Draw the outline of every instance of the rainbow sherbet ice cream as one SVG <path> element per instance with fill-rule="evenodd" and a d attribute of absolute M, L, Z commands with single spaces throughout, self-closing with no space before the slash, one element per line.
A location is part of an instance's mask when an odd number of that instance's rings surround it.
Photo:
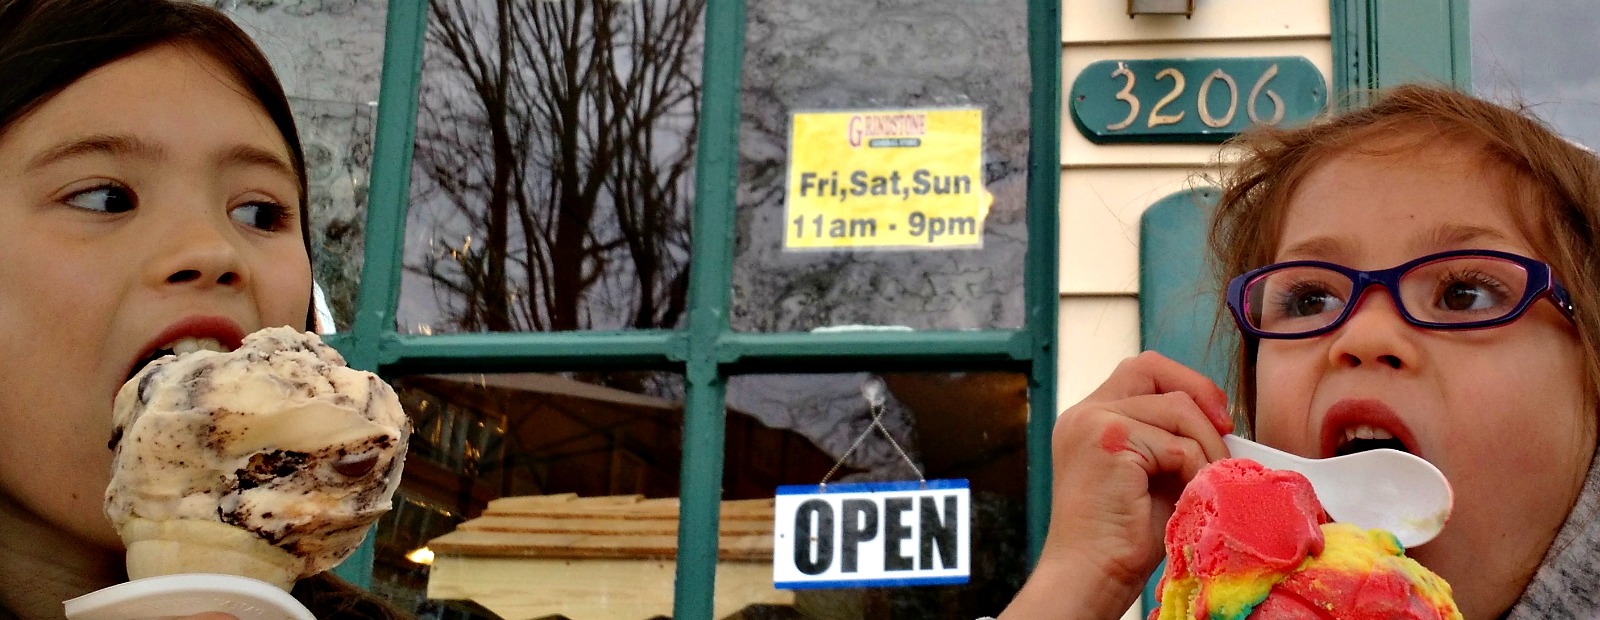
<path fill-rule="evenodd" d="M 1267 469 L 1247 459 L 1224 459 L 1208 466 L 1187 486 L 1166 529 L 1167 568 L 1157 589 L 1160 606 L 1150 614 L 1150 620 L 1241 620 L 1246 618 L 1348 620 L 1424 620 L 1461 619 L 1447 583 L 1407 556 L 1393 535 L 1378 529 L 1366 530 L 1347 524 L 1329 522 L 1308 480 L 1296 472 Z"/>

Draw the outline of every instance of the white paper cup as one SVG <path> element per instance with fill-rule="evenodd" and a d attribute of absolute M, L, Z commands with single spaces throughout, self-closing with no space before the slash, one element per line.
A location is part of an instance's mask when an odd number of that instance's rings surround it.
<path fill-rule="evenodd" d="M 70 620 L 145 620 L 186 616 L 214 612 L 229 614 L 241 620 L 316 620 L 309 610 L 282 589 L 258 580 L 233 575 L 190 573 L 145 578 L 105 588 L 64 602 L 66 617 Z"/>

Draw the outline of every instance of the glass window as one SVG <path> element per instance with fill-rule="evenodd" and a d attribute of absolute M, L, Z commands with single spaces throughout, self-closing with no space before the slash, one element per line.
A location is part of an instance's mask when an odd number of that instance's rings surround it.
<path fill-rule="evenodd" d="M 682 469 L 683 379 L 675 373 L 614 371 L 561 374 L 441 374 L 401 377 L 393 383 L 415 427 L 396 507 L 379 520 L 372 589 L 425 618 L 548 617 L 653 617 L 672 614 L 677 548 L 678 475 Z M 843 410 L 797 409 L 797 414 L 781 413 L 775 391 L 799 398 L 788 402 L 802 408 L 828 394 L 800 377 L 778 377 L 778 383 L 757 379 L 738 379 L 733 394 L 753 408 L 730 407 L 726 420 L 725 508 L 742 514 L 723 523 L 724 551 L 771 549 L 771 496 L 780 483 L 821 480 L 852 438 L 822 430 L 822 423 L 858 423 Z M 979 459 L 926 451 L 927 442 L 906 444 L 942 475 L 965 475 L 962 471 L 990 471 L 989 459 L 1010 461 L 992 473 L 1014 495 L 1016 518 L 1021 519 L 1021 435 L 1027 407 L 1023 403 L 1010 440 L 1003 427 L 977 431 L 982 440 L 959 442 L 982 447 Z M 885 460 L 886 443 L 866 440 L 839 478 L 907 474 L 903 466 Z M 994 421 L 991 415 L 981 415 L 968 424 L 916 430 L 949 445 L 957 434 Z M 969 385 L 958 377 L 931 376 L 916 388 Z M 771 558 L 752 557 L 771 591 Z M 1023 386 L 1021 377 L 999 376 Z M 970 403 L 944 395 L 946 403 Z"/>
<path fill-rule="evenodd" d="M 397 326 L 403 334 L 672 328 L 680 324 L 686 309 L 695 138 L 699 104 L 703 0 L 518 2 L 481 0 L 435 0 L 429 7 Z"/>
<path fill-rule="evenodd" d="M 252 36 L 271 62 L 288 95 L 306 158 L 312 255 L 315 277 L 336 331 L 347 331 L 353 321 L 363 260 L 368 182 L 374 139 L 374 112 L 378 96 L 388 3 L 381 0 L 210 0 L 209 4 L 226 12 Z"/>
<path fill-rule="evenodd" d="M 1025 0 L 920 0 L 900 1 L 824 0 L 805 2 L 754 2 L 748 6 L 740 136 L 737 235 L 731 325 L 737 331 L 779 332 L 852 325 L 900 326 L 918 329 L 1019 328 L 1023 323 L 1023 275 L 1026 246 L 1026 177 L 1029 136 L 1028 6 Z M 786 209 L 791 113 L 810 112 L 927 109 L 977 106 L 983 113 L 981 186 L 994 198 L 981 228 L 981 249 L 855 249 L 784 251 Z"/>
<path fill-rule="evenodd" d="M 1600 69 L 1592 60 L 1600 53 L 1600 41 L 1593 36 L 1600 27 L 1600 11 L 1588 0 L 1554 0 L 1532 4 L 1510 0 L 1472 0 L 1470 7 L 1471 46 L 1474 90 L 1483 96 L 1506 103 L 1530 103 L 1530 112 L 1548 122 L 1566 137 L 1593 149 L 1600 149 Z"/>
<path fill-rule="evenodd" d="M 998 614 L 1026 578 L 1028 552 L 1025 523 L 1027 384 L 1025 375 L 1010 373 L 892 373 L 888 374 L 752 375 L 732 377 L 728 384 L 729 426 L 727 434 L 725 492 L 729 499 L 772 498 L 778 485 L 808 485 L 829 482 L 916 481 L 919 472 L 928 479 L 968 479 L 972 498 L 971 578 L 966 585 L 772 591 L 770 546 L 758 570 L 750 566 L 751 559 L 725 553 L 718 566 L 717 617 L 743 610 L 746 617 L 838 619 L 878 618 L 967 619 Z M 883 381 L 888 394 L 879 418 L 888 435 L 873 426 L 873 415 L 861 389 L 866 381 Z M 759 420 L 750 430 L 783 429 L 791 433 L 780 446 L 745 436 L 736 420 Z M 754 508 L 735 502 L 723 502 L 724 541 L 730 529 Z"/>

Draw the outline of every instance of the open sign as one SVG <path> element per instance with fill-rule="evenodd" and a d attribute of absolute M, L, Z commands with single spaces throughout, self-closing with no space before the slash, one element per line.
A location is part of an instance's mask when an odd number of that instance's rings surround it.
<path fill-rule="evenodd" d="M 777 588 L 800 589 L 959 584 L 968 582 L 970 571 L 971 505 L 967 480 L 933 480 L 905 482 L 829 484 L 824 491 L 816 485 L 779 486 L 775 500 L 774 547 L 774 581 Z"/>

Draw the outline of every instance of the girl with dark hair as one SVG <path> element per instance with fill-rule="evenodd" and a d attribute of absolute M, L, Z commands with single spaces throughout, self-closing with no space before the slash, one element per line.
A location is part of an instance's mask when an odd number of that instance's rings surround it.
<path fill-rule="evenodd" d="M 1050 528 L 1038 568 L 1002 618 L 1118 618 L 1135 600 L 1162 557 L 1162 532 L 1183 484 L 1205 465 L 1229 455 L 1220 437 L 1237 427 L 1259 441 L 1305 457 L 1323 458 L 1371 447 L 1400 448 L 1435 463 L 1454 486 L 1454 510 L 1438 538 L 1404 552 L 1448 581 L 1465 619 L 1596 618 L 1600 613 L 1600 459 L 1594 459 L 1600 430 L 1600 162 L 1592 152 L 1566 141 L 1530 115 L 1442 88 L 1411 86 L 1384 93 L 1376 103 L 1295 130 L 1261 129 L 1242 135 L 1212 223 L 1212 253 L 1234 322 L 1242 333 L 1234 367 L 1234 400 L 1202 374 L 1151 352 L 1124 361 L 1093 394 L 1059 415 L 1054 431 L 1054 501 Z"/>
<path fill-rule="evenodd" d="M 270 326 L 308 327 L 311 305 L 305 164 L 286 97 L 262 52 L 227 17 L 210 8 L 177 0 L 0 0 L 0 217 L 10 238 L 0 246 L 0 320 L 11 332 L 0 340 L 0 545 L 0 617 L 60 618 L 64 600 L 123 581 L 121 541 L 100 510 L 111 458 L 106 446 L 113 397 L 136 363 L 155 348 L 185 337 L 237 342 L 244 334 Z M 395 618 L 395 610 L 328 574 L 298 583 L 293 593 L 320 618 Z"/>

